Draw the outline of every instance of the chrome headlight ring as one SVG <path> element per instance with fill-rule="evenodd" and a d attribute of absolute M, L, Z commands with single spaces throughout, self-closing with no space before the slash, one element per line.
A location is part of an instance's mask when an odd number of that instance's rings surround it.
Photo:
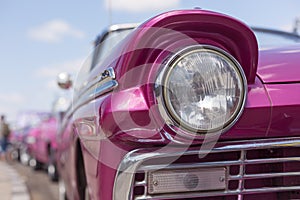
<path fill-rule="evenodd" d="M 247 88 L 247 81 L 243 69 L 233 56 L 221 49 L 210 45 L 195 45 L 183 49 L 176 53 L 168 59 L 157 77 L 155 85 L 155 92 L 159 110 L 166 123 L 172 128 L 178 128 L 186 133 L 188 133 L 183 136 L 200 137 L 207 133 L 215 133 L 220 131 L 224 132 L 234 125 L 241 115 L 246 102 Z"/>

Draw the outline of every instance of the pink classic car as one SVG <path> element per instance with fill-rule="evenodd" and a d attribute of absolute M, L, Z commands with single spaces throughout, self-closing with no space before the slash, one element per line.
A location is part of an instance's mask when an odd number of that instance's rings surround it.
<path fill-rule="evenodd" d="M 30 155 L 29 165 L 36 170 L 46 167 L 50 179 L 54 181 L 58 179 L 58 176 L 56 168 L 56 159 L 57 139 L 56 137 L 58 121 L 53 116 L 43 121 L 37 126 L 31 129 L 28 135 L 27 140 L 27 145 L 28 151 Z"/>
<path fill-rule="evenodd" d="M 25 111 L 18 113 L 18 116 L 10 137 L 10 142 L 15 153 L 14 157 L 15 157 L 19 160 L 24 164 L 28 164 L 30 157 L 29 153 L 28 152 L 28 141 L 29 143 L 33 140 L 31 139 L 33 138 L 29 137 L 31 130 L 40 125 L 41 122 L 49 117 L 50 114 L 48 112 L 28 111 Z"/>
<path fill-rule="evenodd" d="M 257 28 L 252 29 L 243 23 L 231 17 L 218 13 L 198 9 L 172 11 L 156 16 L 139 25 L 115 25 L 97 39 L 95 43 L 96 47 L 88 70 L 81 70 L 79 79 L 75 80 L 73 103 L 63 119 L 59 133 L 58 152 L 57 160 L 60 177 L 60 199 L 142 200 L 149 199 L 240 199 L 300 199 L 300 65 L 300 37 L 296 34 Z M 59 81 L 61 86 L 68 85 L 71 81 L 65 78 Z"/>

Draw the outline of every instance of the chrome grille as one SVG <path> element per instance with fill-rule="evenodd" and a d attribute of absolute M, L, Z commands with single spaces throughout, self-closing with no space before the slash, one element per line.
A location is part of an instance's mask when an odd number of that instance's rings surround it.
<path fill-rule="evenodd" d="M 145 153 L 144 150 L 139 150 L 143 155 L 141 160 L 135 160 L 137 164 L 134 170 L 136 172 L 132 179 L 130 190 L 130 199 L 140 200 L 149 199 L 198 199 L 210 197 L 222 197 L 222 199 L 236 199 L 240 200 L 261 195 L 265 195 L 266 198 L 285 199 L 295 199 L 300 197 L 297 191 L 300 191 L 300 140 L 294 138 L 277 141 L 266 141 L 238 142 L 234 144 L 223 144 L 215 148 L 204 158 L 199 158 L 199 154 L 208 152 L 200 152 L 195 149 L 191 149 L 187 151 L 179 153 L 172 150 L 169 152 L 158 152 L 156 151 Z M 152 195 L 148 193 L 147 176 L 148 172 L 162 169 L 207 168 L 210 167 L 225 167 L 227 172 L 226 177 L 226 189 L 215 191 L 205 191 L 181 193 L 163 194 Z M 174 163 L 169 165 L 165 165 L 168 161 L 178 156 Z M 138 151 L 134 154 L 139 155 Z"/>

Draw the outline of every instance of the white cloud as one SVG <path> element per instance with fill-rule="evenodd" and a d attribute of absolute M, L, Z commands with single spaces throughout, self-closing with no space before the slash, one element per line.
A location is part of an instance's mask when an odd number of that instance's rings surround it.
<path fill-rule="evenodd" d="M 109 9 L 120 11 L 137 12 L 147 12 L 163 10 L 167 9 L 171 9 L 179 6 L 179 0 L 105 0 L 106 8 Z"/>
<path fill-rule="evenodd" d="M 57 19 L 59 20 L 55 20 L 49 21 L 37 27 L 31 28 L 28 32 L 28 34 L 29 38 L 40 41 L 48 42 L 50 43 L 63 41 L 62 40 L 67 37 L 79 38 L 83 38 L 85 34 L 80 30 L 77 29 L 73 27 L 68 23 L 62 20 Z"/>

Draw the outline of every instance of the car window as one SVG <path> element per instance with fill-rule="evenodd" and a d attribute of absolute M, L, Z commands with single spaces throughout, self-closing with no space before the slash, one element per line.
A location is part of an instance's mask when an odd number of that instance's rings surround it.
<path fill-rule="evenodd" d="M 81 65 L 80 69 L 78 69 L 78 72 L 74 75 L 73 88 L 75 93 L 79 91 L 84 85 L 89 75 L 91 67 L 92 60 L 93 54 L 90 54 L 83 62 Z"/>
<path fill-rule="evenodd" d="M 263 29 L 253 28 L 254 32 L 257 38 L 258 42 L 260 48 L 273 47 L 278 47 L 283 46 L 297 44 L 295 43 L 300 43 L 300 36 L 297 35 L 292 33 L 281 31 L 273 30 Z"/>
<path fill-rule="evenodd" d="M 112 50 L 116 45 L 130 33 L 133 29 L 119 29 L 119 30 L 108 32 L 100 39 L 100 43 L 98 44 L 96 43 L 92 65 L 91 69 L 92 69 L 109 55 Z"/>

